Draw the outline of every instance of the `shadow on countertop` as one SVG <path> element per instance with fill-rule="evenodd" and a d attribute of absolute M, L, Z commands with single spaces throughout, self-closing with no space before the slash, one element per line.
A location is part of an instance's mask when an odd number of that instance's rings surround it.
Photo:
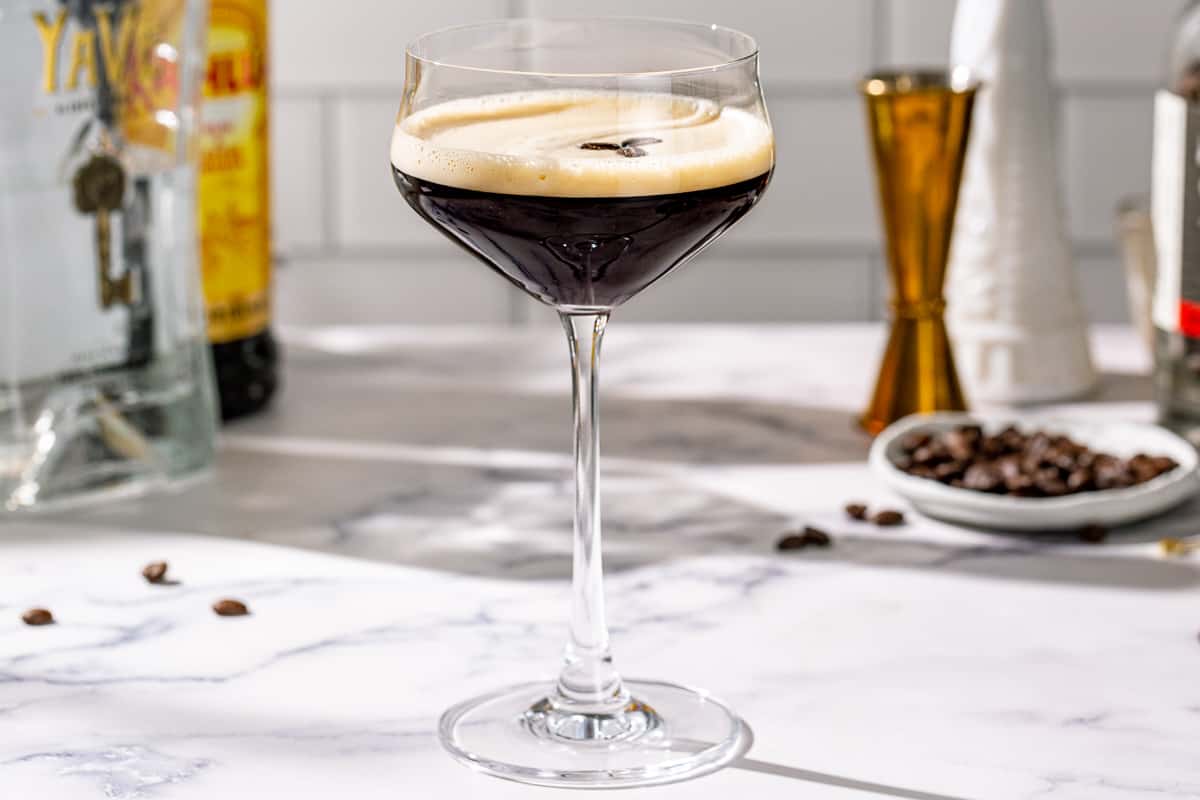
<path fill-rule="evenodd" d="M 809 783 L 868 793 L 882 797 L 901 798 L 905 800 L 966 800 L 966 798 L 933 793 L 919 790 L 863 780 L 755 759 L 744 756 L 728 766 L 732 769 L 748 771 Z M 751 727 L 746 723 L 746 729 L 751 740 L 747 751 L 752 749 L 755 736 Z"/>
<path fill-rule="evenodd" d="M 346 390 L 335 382 L 290 388 L 295 393 L 312 392 L 315 398 L 246 426 L 230 428 L 212 480 L 171 494 L 159 494 L 45 518 L 136 530 L 173 530 L 253 540 L 456 573 L 524 580 L 562 579 L 569 575 L 573 498 L 568 451 L 569 414 L 561 398 L 509 392 L 384 391 L 338 408 Z M 853 565 L 969 574 L 991 579 L 1121 587 L 1165 591 L 1200 586 L 1200 561 L 1169 561 L 1104 547 L 1084 548 L 1069 538 L 965 533 L 916 517 L 907 529 L 893 533 L 843 519 L 839 509 L 846 496 L 830 497 L 825 512 L 803 519 L 690 481 L 691 467 L 784 467 L 825 463 L 861 463 L 868 444 L 843 411 L 795 405 L 617 396 L 605 401 L 603 481 L 606 569 L 615 572 L 694 556 L 720 554 L 775 556 L 774 543 L 795 524 L 823 526 L 838 541 L 832 550 L 790 555 Z M 1112 534 L 1111 544 L 1125 544 L 1200 533 L 1199 500 L 1163 518 Z M 390 399 L 420 402 L 424 412 L 412 413 Z"/>
<path fill-rule="evenodd" d="M 1100 375 L 1097 391 L 1092 397 L 1086 398 L 1086 402 L 1097 403 L 1148 403 L 1154 401 L 1154 389 L 1151 377 L 1143 374 L 1105 372 Z"/>

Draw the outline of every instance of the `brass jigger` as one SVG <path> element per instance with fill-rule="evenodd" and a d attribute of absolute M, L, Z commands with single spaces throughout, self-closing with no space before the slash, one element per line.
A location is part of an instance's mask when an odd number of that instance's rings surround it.
<path fill-rule="evenodd" d="M 967 409 L 956 371 L 944 319 L 945 302 L 943 291 L 950 244 L 977 83 L 960 71 L 946 72 L 881 73 L 868 77 L 859 85 L 866 104 L 887 241 L 888 263 L 892 286 L 891 331 L 872 400 L 859 422 L 872 436 L 906 414 Z"/>

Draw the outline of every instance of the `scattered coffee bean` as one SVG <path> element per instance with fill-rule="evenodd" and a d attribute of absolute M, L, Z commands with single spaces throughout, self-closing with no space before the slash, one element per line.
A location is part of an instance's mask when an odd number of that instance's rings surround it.
<path fill-rule="evenodd" d="M 233 599 L 222 599 L 213 604 L 212 609 L 217 615 L 225 617 L 232 617 L 248 615 L 250 613 L 248 608 L 243 602 Z"/>
<path fill-rule="evenodd" d="M 580 145 L 580 149 L 598 151 L 616 151 L 621 149 L 622 145 L 605 142 L 588 142 Z"/>
<path fill-rule="evenodd" d="M 832 539 L 830 535 L 824 531 L 820 529 L 809 526 L 804 529 L 802 537 L 807 544 L 813 545 L 819 547 L 828 547 L 832 545 Z"/>
<path fill-rule="evenodd" d="M 28 610 L 22 615 L 22 619 L 25 624 L 29 626 L 44 626 L 54 624 L 55 620 L 52 614 L 49 610 L 42 608 L 33 608 Z"/>
<path fill-rule="evenodd" d="M 885 527 L 892 527 L 902 525 L 905 521 L 905 517 L 902 512 L 895 510 L 881 510 L 875 514 L 872 521 L 878 526 Z"/>
<path fill-rule="evenodd" d="M 1108 537 L 1108 530 L 1103 526 L 1096 524 L 1092 524 L 1084 527 L 1078 533 L 1079 539 L 1084 542 L 1094 544 L 1102 543 Z"/>
<path fill-rule="evenodd" d="M 867 505 L 861 503 L 853 502 L 845 505 L 845 512 L 848 517 L 852 519 L 862 521 L 867 519 L 868 513 L 868 509 Z"/>
<path fill-rule="evenodd" d="M 779 539 L 775 546 L 778 551 L 790 551 L 804 549 L 809 543 L 803 534 L 788 534 Z"/>
<path fill-rule="evenodd" d="M 164 582 L 168 568 L 167 562 L 152 562 L 146 565 L 142 571 L 142 575 L 147 582 L 153 584 L 160 584 Z"/>
<path fill-rule="evenodd" d="M 914 431 L 901 438 L 899 451 L 893 462 L 897 468 L 911 475 L 980 492 L 1026 497 L 1050 498 L 1085 492 L 1125 488 L 1150 481 L 1177 468 L 1178 464 L 1169 457 L 1138 454 L 1128 459 L 1092 450 L 1066 436 L 1040 431 L 1024 434 L 1012 425 L 992 435 L 986 434 L 980 425 L 965 425 L 941 432 Z"/>

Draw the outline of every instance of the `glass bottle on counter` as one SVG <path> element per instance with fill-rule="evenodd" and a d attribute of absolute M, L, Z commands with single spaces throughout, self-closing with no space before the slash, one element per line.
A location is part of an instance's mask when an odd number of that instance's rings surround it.
<path fill-rule="evenodd" d="M 268 0 L 212 0 L 208 38 L 208 59 L 201 112 L 199 190 L 199 220 L 202 270 L 208 313 L 208 326 L 222 418 L 228 420 L 258 411 L 268 404 L 277 387 L 278 349 L 270 329 L 271 293 L 270 208 L 267 72 Z"/>
<path fill-rule="evenodd" d="M 1155 384 L 1161 422 L 1200 446 L 1200 0 L 1194 0 L 1177 20 L 1169 47 L 1168 84 L 1157 93 L 1155 106 L 1152 211 L 1158 266 L 1158 273 L 1153 310 L 1155 333 Z"/>
<path fill-rule="evenodd" d="M 215 417 L 196 275 L 194 119 L 203 56 L 204 0 L 0 0 L 0 225 L 0 512 L 39 508 L 108 493 L 128 494 L 199 472 L 212 462 Z"/>

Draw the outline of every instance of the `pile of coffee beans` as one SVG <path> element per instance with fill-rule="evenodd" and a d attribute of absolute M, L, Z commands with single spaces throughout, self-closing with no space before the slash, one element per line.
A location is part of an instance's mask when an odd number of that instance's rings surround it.
<path fill-rule="evenodd" d="M 1168 457 L 1139 454 L 1127 459 L 1094 450 L 1066 436 L 1044 431 L 1025 433 L 1011 426 L 992 435 L 986 434 L 980 425 L 964 425 L 946 431 L 912 432 L 901 441 L 901 454 L 894 462 L 899 469 L 911 475 L 937 481 L 950 486 L 988 493 L 1035 498 L 1056 497 L 1080 493 L 1131 487 L 1154 479 L 1177 468 L 1179 463 Z"/>

